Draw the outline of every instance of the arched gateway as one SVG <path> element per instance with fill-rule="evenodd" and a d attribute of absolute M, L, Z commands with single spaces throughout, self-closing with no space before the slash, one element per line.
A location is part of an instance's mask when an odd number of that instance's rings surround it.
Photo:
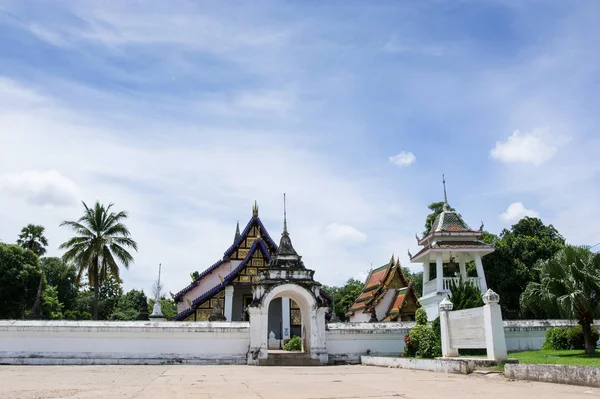
<path fill-rule="evenodd" d="M 258 365 L 269 357 L 268 346 L 268 328 L 269 306 L 274 299 L 281 298 L 291 298 L 299 307 L 301 312 L 303 353 L 309 354 L 311 359 L 317 360 L 322 364 L 327 364 L 328 359 L 325 336 L 325 318 L 328 301 L 322 294 L 320 289 L 321 284 L 313 280 L 314 270 L 306 269 L 301 258 L 293 248 L 287 228 L 286 216 L 284 212 L 284 228 L 279 246 L 276 253 L 271 259 L 266 269 L 260 272 L 258 282 L 253 285 L 252 293 L 253 297 L 248 309 L 250 320 L 250 349 L 248 355 L 248 365 Z"/>

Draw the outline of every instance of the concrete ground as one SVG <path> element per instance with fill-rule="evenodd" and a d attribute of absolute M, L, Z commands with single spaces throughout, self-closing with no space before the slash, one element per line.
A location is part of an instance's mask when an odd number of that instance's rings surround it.
<path fill-rule="evenodd" d="M 200 366 L 0 366 L 0 398 L 182 398 L 392 398 L 396 397 L 425 399 L 442 398 L 508 398 L 512 399 L 537 397 L 546 399 L 585 398 L 600 397 L 600 389 L 583 387 L 520 381 L 511 381 L 499 375 L 455 375 L 418 371 L 360 366 L 299 367 Z"/>

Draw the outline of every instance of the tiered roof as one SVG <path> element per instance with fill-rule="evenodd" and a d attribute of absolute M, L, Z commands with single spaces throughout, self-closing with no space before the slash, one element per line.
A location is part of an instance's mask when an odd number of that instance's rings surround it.
<path fill-rule="evenodd" d="M 394 289 L 408 286 L 408 282 L 401 269 L 400 262 L 392 257 L 388 263 L 378 268 L 371 270 L 365 281 L 365 284 L 360 294 L 351 308 L 347 311 L 347 316 L 351 316 L 358 312 L 369 313 L 372 307 L 376 306 L 383 298 L 388 289 Z"/>
<path fill-rule="evenodd" d="M 401 288 L 396 290 L 396 295 L 387 312 L 383 321 L 396 321 L 404 313 L 414 313 L 420 305 L 412 283 L 410 283 L 407 287 Z"/>

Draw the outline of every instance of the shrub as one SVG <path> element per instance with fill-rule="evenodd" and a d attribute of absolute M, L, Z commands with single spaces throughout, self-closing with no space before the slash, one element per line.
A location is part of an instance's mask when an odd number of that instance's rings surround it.
<path fill-rule="evenodd" d="M 428 321 L 427 315 L 425 310 L 422 308 L 418 308 L 415 314 L 415 320 L 417 325 L 426 325 Z"/>
<path fill-rule="evenodd" d="M 433 358 L 441 355 L 441 342 L 431 326 L 425 325 L 417 325 L 409 332 L 409 339 L 410 343 L 416 350 L 416 355 L 417 355 L 423 358 Z"/>
<path fill-rule="evenodd" d="M 453 310 L 460 310 L 480 307 L 484 305 L 480 289 L 470 280 L 463 281 L 461 277 L 458 283 L 453 280 L 450 281 L 450 295 L 449 299 L 453 304 Z"/>
<path fill-rule="evenodd" d="M 289 351 L 301 351 L 302 349 L 302 342 L 300 337 L 299 336 L 295 336 L 293 337 L 284 344 L 284 350 Z"/>
<path fill-rule="evenodd" d="M 551 328 L 546 333 L 546 339 L 541 349 L 552 350 L 583 350 L 585 347 L 585 343 L 583 333 L 582 325 L 577 325 L 569 328 Z M 599 338 L 598 328 L 592 327 L 592 338 L 596 343 Z"/>
<path fill-rule="evenodd" d="M 410 340 L 410 336 L 408 332 L 407 334 L 404 335 L 404 339 L 405 345 L 403 356 L 406 357 L 416 357 L 417 351 L 417 349 Z"/>
<path fill-rule="evenodd" d="M 433 330 L 437 337 L 439 337 L 440 341 L 440 346 L 441 344 L 441 326 L 440 317 L 438 316 L 437 318 L 432 321 L 431 326 Z"/>

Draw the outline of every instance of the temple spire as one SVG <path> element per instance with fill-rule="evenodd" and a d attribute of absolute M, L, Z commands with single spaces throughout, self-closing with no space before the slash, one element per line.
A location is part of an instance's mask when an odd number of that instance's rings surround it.
<path fill-rule="evenodd" d="M 284 198 L 284 219 L 283 234 L 288 234 L 287 227 L 287 220 L 286 203 L 286 195 L 285 193 L 283 194 Z"/>
<path fill-rule="evenodd" d="M 258 217 L 258 212 L 259 210 L 256 199 L 255 202 L 253 206 L 252 211 L 253 217 Z"/>
<path fill-rule="evenodd" d="M 236 230 L 234 239 L 234 243 L 238 241 L 238 240 L 241 236 L 239 224 L 239 221 L 237 221 Z"/>
<path fill-rule="evenodd" d="M 444 197 L 444 202 L 443 211 L 445 212 L 449 212 L 451 208 L 450 207 L 448 203 L 447 196 L 446 187 L 445 176 L 443 173 L 443 179 Z"/>

